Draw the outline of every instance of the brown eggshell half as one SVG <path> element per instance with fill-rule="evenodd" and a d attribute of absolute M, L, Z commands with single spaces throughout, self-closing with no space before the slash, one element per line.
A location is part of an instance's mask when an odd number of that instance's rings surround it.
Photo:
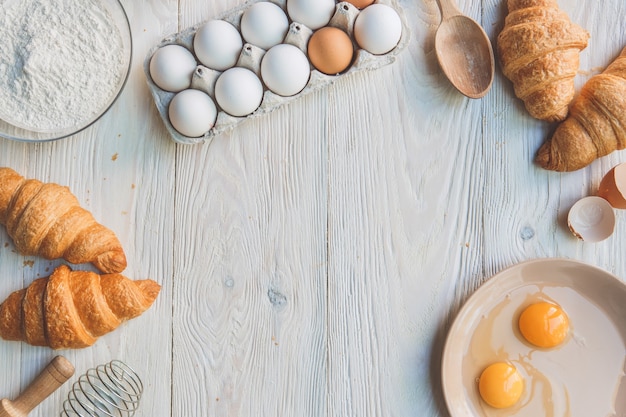
<path fill-rule="evenodd" d="M 626 163 L 622 163 L 612 168 L 603 178 L 598 189 L 597 195 L 605 199 L 616 209 L 626 209 Z"/>

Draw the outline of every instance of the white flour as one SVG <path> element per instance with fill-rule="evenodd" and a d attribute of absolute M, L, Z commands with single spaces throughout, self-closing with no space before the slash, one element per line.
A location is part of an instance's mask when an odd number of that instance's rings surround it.
<path fill-rule="evenodd" d="M 60 130 L 77 125 L 83 125 L 95 116 L 106 102 L 114 95 L 123 73 L 123 45 L 120 32 L 113 22 L 109 13 L 99 0 L 0 0 L 0 118 L 10 123 L 33 130 L 45 131 Z"/>

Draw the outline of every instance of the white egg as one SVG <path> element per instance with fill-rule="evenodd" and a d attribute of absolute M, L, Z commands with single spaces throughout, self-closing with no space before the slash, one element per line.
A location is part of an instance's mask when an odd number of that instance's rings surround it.
<path fill-rule="evenodd" d="M 254 112 L 260 106 L 263 96 L 263 87 L 261 82 L 255 73 L 247 69 L 240 67 L 234 67 L 227 70 L 220 75 L 216 82 L 215 89 L 215 97 L 218 104 L 225 112 L 233 116 L 238 117 L 246 116 Z"/>
<path fill-rule="evenodd" d="M 207 67 L 221 71 L 228 69 L 236 64 L 243 46 L 243 42 L 238 30 L 231 24 L 223 20 L 211 20 L 199 27 L 194 36 L 193 44 L 195 53 L 199 61 Z"/>
<path fill-rule="evenodd" d="M 267 50 L 273 46 L 282 42 L 288 30 L 289 24 L 287 16 L 283 10 L 275 4 L 266 1 L 256 3 L 246 9 L 242 16 L 241 23 L 241 32 L 246 42 Z"/>
<path fill-rule="evenodd" d="M 354 35 L 358 45 L 363 49 L 375 55 L 379 55 L 384 54 L 392 50 L 398 43 L 401 37 L 402 31 L 402 25 L 401 20 L 397 12 L 389 6 L 381 4 L 372 4 L 361 11 L 357 17 L 354 26 Z"/>
<path fill-rule="evenodd" d="M 197 63 L 192 53 L 184 47 L 179 45 L 171 44 L 159 48 L 153 55 L 150 61 L 150 75 L 155 84 L 163 90 L 173 92 L 178 92 L 190 87 L 193 73 L 197 67 Z"/>
<path fill-rule="evenodd" d="M 213 127 L 217 117 L 217 109 L 211 97 L 199 90 L 191 89 L 186 89 L 176 94 L 171 101 L 169 105 L 168 112 L 170 122 L 175 129 L 184 136 L 193 137 L 199 137 L 206 133 Z"/>
<path fill-rule="evenodd" d="M 291 96 L 300 92 L 306 85 L 310 76 L 310 67 L 309 62 L 305 54 L 298 47 L 288 44 L 280 44 L 273 47 L 265 54 L 261 63 L 261 76 L 268 89 L 277 94 L 283 96 Z"/>
<path fill-rule="evenodd" d="M 303 24 L 309 28 L 314 30 L 327 25 L 331 19 L 335 12 L 336 5 L 334 0 L 287 0 L 287 10 L 290 17 L 293 21 Z"/>

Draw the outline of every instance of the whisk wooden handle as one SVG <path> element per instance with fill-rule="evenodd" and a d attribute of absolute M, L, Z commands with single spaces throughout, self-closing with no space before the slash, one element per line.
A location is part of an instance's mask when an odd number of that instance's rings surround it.
<path fill-rule="evenodd" d="M 11 401 L 4 399 L 0 402 L 0 417 L 24 417 L 65 382 L 74 374 L 74 367 L 67 359 L 62 356 L 56 356 L 20 395 L 15 400 Z"/>

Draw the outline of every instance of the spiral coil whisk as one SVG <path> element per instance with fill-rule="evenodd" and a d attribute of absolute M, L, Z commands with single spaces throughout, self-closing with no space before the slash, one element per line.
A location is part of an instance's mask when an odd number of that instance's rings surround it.
<path fill-rule="evenodd" d="M 63 405 L 62 417 L 128 417 L 133 416 L 138 407 L 143 388 L 143 384 L 134 370 L 119 360 L 114 360 L 108 363 L 89 370 L 74 383 L 69 394 Z"/>

